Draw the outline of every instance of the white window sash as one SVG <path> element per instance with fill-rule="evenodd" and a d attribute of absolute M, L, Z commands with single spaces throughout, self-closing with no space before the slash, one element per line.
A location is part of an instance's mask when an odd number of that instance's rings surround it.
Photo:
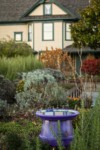
<path fill-rule="evenodd" d="M 45 4 L 45 14 L 49 15 L 50 13 L 51 15 L 51 4 Z"/>
<path fill-rule="evenodd" d="M 51 22 L 50 24 L 48 23 L 46 24 L 44 24 L 44 28 L 43 33 L 44 31 L 43 36 L 44 36 L 43 39 L 46 40 L 53 40 L 53 24 Z"/>
<path fill-rule="evenodd" d="M 22 35 L 20 33 L 16 33 L 15 38 L 16 41 L 21 41 L 22 39 Z"/>
<path fill-rule="evenodd" d="M 33 25 L 29 24 L 28 29 L 28 40 L 31 41 L 32 41 L 32 26 Z"/>
<path fill-rule="evenodd" d="M 71 36 L 71 26 L 70 28 L 71 24 L 70 23 L 66 23 L 66 40 L 71 40 L 72 39 Z"/>

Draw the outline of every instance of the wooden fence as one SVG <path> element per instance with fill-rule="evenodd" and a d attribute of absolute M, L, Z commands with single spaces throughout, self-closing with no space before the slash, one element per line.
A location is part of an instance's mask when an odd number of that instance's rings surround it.
<path fill-rule="evenodd" d="M 78 87 L 74 87 L 67 91 L 68 98 L 69 96 L 72 97 L 79 97 L 82 93 L 82 89 L 80 85 L 76 86 Z"/>

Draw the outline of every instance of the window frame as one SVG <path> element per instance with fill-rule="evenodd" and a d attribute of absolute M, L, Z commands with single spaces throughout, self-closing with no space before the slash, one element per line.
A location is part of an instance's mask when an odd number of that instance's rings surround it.
<path fill-rule="evenodd" d="M 28 41 L 31 42 L 32 40 L 32 24 L 28 24 Z M 30 33 L 29 28 L 31 25 L 31 31 Z M 30 35 L 31 33 L 31 37 L 30 39 Z"/>
<path fill-rule="evenodd" d="M 42 24 L 42 41 L 54 41 L 54 22 L 45 22 L 43 23 Z M 52 24 L 52 39 L 45 39 L 44 36 L 44 25 L 46 24 Z"/>
<path fill-rule="evenodd" d="M 46 15 L 52 15 L 52 4 L 50 3 L 45 3 L 43 6 L 43 14 Z M 45 6 L 47 5 L 51 5 L 50 8 L 50 14 L 47 14 L 45 10 Z"/>
<path fill-rule="evenodd" d="M 67 24 L 70 24 L 71 27 L 71 23 L 69 22 L 70 23 L 65 23 L 65 40 L 68 41 L 72 41 L 72 36 L 69 40 L 67 37 L 68 37 L 67 34 L 68 33 L 72 34 L 71 33 L 71 28 L 70 31 L 68 31 L 67 26 Z"/>
<path fill-rule="evenodd" d="M 23 40 L 23 32 L 14 32 L 14 40 L 17 42 L 22 42 Z M 16 40 L 16 35 L 19 34 L 20 34 L 21 38 L 20 40 Z"/>

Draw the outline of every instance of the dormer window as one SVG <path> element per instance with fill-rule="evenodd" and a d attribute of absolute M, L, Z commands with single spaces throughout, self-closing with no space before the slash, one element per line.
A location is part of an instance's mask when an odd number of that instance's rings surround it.
<path fill-rule="evenodd" d="M 44 15 L 51 15 L 52 13 L 52 5 L 50 4 L 44 4 Z"/>

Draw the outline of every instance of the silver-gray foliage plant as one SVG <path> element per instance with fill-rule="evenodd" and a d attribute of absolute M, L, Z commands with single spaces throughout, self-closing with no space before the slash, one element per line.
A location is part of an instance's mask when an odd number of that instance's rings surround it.
<path fill-rule="evenodd" d="M 62 87 L 59 87 L 57 83 L 55 78 L 51 75 L 42 70 L 36 70 L 36 71 L 25 73 L 22 74 L 22 79 L 24 82 L 24 87 L 22 92 L 16 92 L 16 96 L 15 97 L 17 101 L 17 103 L 22 111 L 22 109 L 26 109 L 33 108 L 35 104 L 35 103 L 40 102 L 44 103 L 47 106 L 49 106 L 50 101 L 54 100 L 58 101 L 62 100 L 61 101 L 66 99 L 66 93 Z"/>

